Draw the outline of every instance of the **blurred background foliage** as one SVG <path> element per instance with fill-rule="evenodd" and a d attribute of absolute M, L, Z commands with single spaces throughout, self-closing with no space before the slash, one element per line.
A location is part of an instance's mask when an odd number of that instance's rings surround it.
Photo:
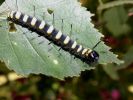
<path fill-rule="evenodd" d="M 0 100 L 133 100 L 133 77 L 132 79 L 133 73 L 133 29 L 133 0 L 80 0 L 83 6 L 87 7 L 87 10 L 91 11 L 91 12 L 96 15 L 92 17 L 92 21 L 95 25 L 96 28 L 100 30 L 100 32 L 104 34 L 105 36 L 103 40 L 104 40 L 106 44 L 112 47 L 111 51 L 112 51 L 119 55 L 119 58 L 125 60 L 125 63 L 119 66 L 114 64 L 103 65 L 99 65 L 95 70 L 87 71 L 83 72 L 80 77 L 76 78 L 68 78 L 63 81 L 59 81 L 59 80 L 44 76 L 45 75 L 32 75 L 27 78 L 24 78 L 21 76 L 16 75 L 14 72 L 8 70 L 2 62 L 0 64 Z M 1 3 L 5 0 L 0 0 L 0 4 Z"/>

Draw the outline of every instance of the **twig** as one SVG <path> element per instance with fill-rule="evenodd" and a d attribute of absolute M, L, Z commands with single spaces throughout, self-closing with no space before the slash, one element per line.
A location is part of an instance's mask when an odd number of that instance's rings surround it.
<path fill-rule="evenodd" d="M 133 0 L 117 0 L 119 1 L 114 1 L 100 5 L 98 8 L 98 11 L 102 11 L 102 10 L 110 8 L 116 6 L 124 5 L 125 4 L 129 4 L 133 5 Z"/>

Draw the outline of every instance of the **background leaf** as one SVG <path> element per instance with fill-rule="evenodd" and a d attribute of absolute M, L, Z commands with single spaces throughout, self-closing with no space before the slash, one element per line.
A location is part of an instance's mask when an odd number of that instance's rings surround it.
<path fill-rule="evenodd" d="M 118 70 L 124 69 L 131 65 L 133 62 L 133 55 L 132 57 L 133 53 L 133 47 L 131 47 L 125 55 L 124 55 L 122 59 L 124 60 L 124 63 L 119 65 L 111 64 L 106 65 L 108 66 L 103 66 L 104 71 L 109 75 L 112 79 L 117 80 L 119 79 Z"/>
<path fill-rule="evenodd" d="M 117 80 L 119 79 L 119 76 L 117 72 L 116 66 L 112 64 L 108 64 L 107 66 L 103 66 L 104 71 L 109 75 L 112 79 Z"/>
<path fill-rule="evenodd" d="M 122 69 L 127 67 L 131 64 L 133 63 L 133 55 L 132 57 L 133 53 L 133 46 L 131 47 L 130 48 L 126 54 L 124 55 L 123 60 L 126 62 L 122 64 L 117 67 L 117 69 Z"/>
<path fill-rule="evenodd" d="M 109 10 L 105 11 L 104 15 L 103 16 L 105 23 L 106 21 L 106 26 L 111 33 L 115 36 L 117 36 L 128 33 L 129 31 L 130 33 L 130 27 L 127 23 L 128 17 L 128 15 L 124 8 L 124 6 L 117 6 L 119 7 L 110 8 Z"/>
<path fill-rule="evenodd" d="M 93 68 L 95 68 L 85 64 L 78 59 L 73 59 L 69 53 L 62 50 L 60 51 L 61 55 L 60 55 L 58 50 L 59 48 L 52 44 L 53 45 L 48 45 L 49 41 L 42 37 L 38 38 L 36 33 L 32 33 L 25 29 L 20 26 L 16 25 L 17 31 L 18 32 L 10 33 L 8 29 L 8 24 L 6 20 L 1 21 L 0 34 L 1 34 L 0 41 L 0 57 L 2 61 L 4 61 L 9 68 L 14 70 L 18 73 L 24 75 L 30 75 L 28 74 L 33 73 L 37 74 L 42 73 L 46 75 L 55 77 L 61 79 L 65 77 L 71 76 L 77 76 L 79 75 L 81 71 L 93 69 Z M 91 18 L 89 17 L 93 16 L 83 7 L 81 7 L 80 3 L 77 2 L 77 0 L 43 0 L 18 0 L 17 5 L 16 7 L 16 0 L 6 0 L 6 4 L 4 2 L 0 9 L 1 12 L 5 10 L 6 10 L 8 4 L 10 10 L 18 10 L 24 13 L 30 15 L 34 16 L 34 5 L 35 7 L 35 16 L 40 19 L 44 19 L 50 24 L 52 24 L 52 20 L 53 18 L 52 14 L 47 11 L 52 10 L 55 16 L 55 25 L 54 25 L 57 29 L 61 29 L 62 25 L 62 19 L 64 20 L 63 27 L 63 33 L 70 35 L 71 28 L 71 24 L 73 25 L 71 38 L 75 40 L 75 39 L 86 47 L 93 48 L 93 47 L 100 39 L 103 35 L 96 30 L 91 22 Z M 116 55 L 109 51 L 110 48 L 107 46 L 102 42 L 97 46 L 95 50 L 100 54 L 100 58 L 99 62 L 100 64 L 105 63 L 111 63 L 113 62 L 119 64 L 123 62 L 119 60 Z M 39 42 L 43 42 L 41 41 L 45 41 L 41 44 L 39 44 Z M 27 32 L 24 36 L 23 32 Z M 6 12 L 5 17 L 6 19 L 7 14 Z M 34 40 L 32 39 L 35 38 Z M 17 8 L 18 5 L 18 9 Z"/>

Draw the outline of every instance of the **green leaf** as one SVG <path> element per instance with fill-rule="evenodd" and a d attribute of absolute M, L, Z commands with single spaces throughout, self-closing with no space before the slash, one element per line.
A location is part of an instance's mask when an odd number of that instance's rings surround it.
<path fill-rule="evenodd" d="M 0 59 L 6 63 L 7 67 L 13 70 L 22 75 L 28 75 L 32 73 L 37 74 L 41 73 L 46 75 L 55 77 L 61 79 L 65 78 L 66 77 L 79 76 L 81 71 L 93 69 L 95 68 L 84 63 L 78 59 L 73 59 L 73 58 L 69 53 L 62 50 L 58 51 L 59 47 L 55 46 L 54 44 L 48 45 L 49 41 L 42 37 L 37 37 L 37 33 L 32 33 L 18 25 L 16 25 L 17 31 L 18 32 L 11 33 L 9 32 L 8 27 L 7 20 L 3 20 L 1 23 L 0 32 Z M 2 12 L 7 9 L 7 5 L 9 6 L 10 10 L 17 10 L 18 6 L 18 10 L 24 13 L 32 16 L 35 14 L 36 17 L 40 19 L 44 19 L 50 24 L 52 24 L 53 15 L 52 14 L 54 13 L 55 24 L 54 25 L 57 29 L 61 29 L 63 24 L 63 33 L 70 35 L 71 27 L 71 23 L 73 27 L 72 30 L 71 38 L 75 40 L 76 38 L 78 43 L 83 44 L 83 46 L 91 48 L 98 42 L 100 41 L 100 39 L 103 35 L 96 30 L 91 22 L 91 16 L 90 12 L 86 11 L 86 8 L 82 7 L 81 7 L 80 3 L 77 2 L 77 0 L 22 0 L 17 0 L 17 7 L 16 4 L 16 0 L 6 0 L 6 3 L 5 3 L 1 6 L 0 11 Z M 118 59 L 117 59 L 116 55 L 109 51 L 110 48 L 107 46 L 102 42 L 94 49 L 99 53 L 100 57 L 99 62 L 100 64 L 105 63 L 115 63 L 119 64 L 123 62 Z M 7 13 L 4 13 L 6 19 Z M 62 25 L 62 18 L 64 22 Z M 41 44 L 38 43 L 41 42 L 45 41 Z M 49 11 L 53 11 L 50 14 Z M 27 32 L 24 35 L 23 32 Z M 35 12 L 34 10 L 35 7 Z"/>
<path fill-rule="evenodd" d="M 118 75 L 116 67 L 114 64 L 108 64 L 107 66 L 103 66 L 104 71 L 109 75 L 112 79 L 117 80 L 119 79 L 119 75 Z"/>
<path fill-rule="evenodd" d="M 130 48 L 126 54 L 124 55 L 123 59 L 125 63 L 123 64 L 121 64 L 117 66 L 117 70 L 122 69 L 127 67 L 131 64 L 133 63 L 133 46 L 131 47 Z"/>
<path fill-rule="evenodd" d="M 111 65 L 108 64 L 107 66 L 103 66 L 104 71 L 108 74 L 111 78 L 116 80 L 120 78 L 119 77 L 117 71 L 121 69 L 127 68 L 129 65 L 133 63 L 133 46 L 131 47 L 130 48 L 127 53 L 123 56 L 123 59 L 125 63 L 119 65 L 109 64 Z"/>
<path fill-rule="evenodd" d="M 126 34 L 130 31 L 130 27 L 127 23 L 128 17 L 128 15 L 123 6 L 118 6 L 120 7 L 115 7 L 110 9 L 106 11 L 105 12 L 103 16 L 104 21 L 106 22 L 106 26 L 111 33 L 115 36 L 120 36 L 118 35 Z"/>

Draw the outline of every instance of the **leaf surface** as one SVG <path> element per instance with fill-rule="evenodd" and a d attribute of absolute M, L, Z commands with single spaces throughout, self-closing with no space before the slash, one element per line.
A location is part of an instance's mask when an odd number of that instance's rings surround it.
<path fill-rule="evenodd" d="M 53 44 L 49 45 L 48 44 L 50 41 L 42 37 L 38 37 L 36 33 L 32 33 L 26 29 L 18 25 L 15 25 L 17 29 L 17 32 L 11 33 L 8 29 L 9 26 L 7 20 L 2 20 L 0 24 L 1 24 L 0 31 L 0 59 L 5 62 L 8 68 L 14 70 L 18 73 L 22 75 L 28 75 L 32 73 L 37 74 L 41 73 L 46 75 L 55 77 L 56 78 L 63 79 L 66 77 L 80 76 L 81 71 L 93 69 L 95 68 L 84 63 L 78 59 L 73 59 L 73 57 L 69 53 L 62 50 L 58 51 L 59 47 Z M 91 22 L 91 18 L 92 14 L 90 12 L 86 11 L 86 8 L 82 7 L 81 7 L 80 3 L 75 0 L 17 0 L 17 4 L 15 0 L 6 0 L 6 3 L 3 3 L 0 8 L 0 11 L 2 14 L 3 10 L 5 16 L 1 15 L 4 18 L 6 18 L 7 14 L 5 11 L 8 11 L 7 8 L 17 11 L 18 10 L 24 13 L 29 15 L 34 16 L 34 15 L 39 19 L 47 21 L 47 23 L 52 24 L 53 20 L 53 12 L 54 14 L 54 26 L 58 29 L 63 31 L 63 33 L 69 35 L 74 40 L 78 40 L 76 41 L 84 46 L 84 47 L 93 48 L 94 45 L 100 41 L 100 39 L 103 35 L 96 30 Z M 115 63 L 119 64 L 123 62 L 119 60 L 116 55 L 109 51 L 110 47 L 106 46 L 102 41 L 95 49 L 99 54 L 100 56 L 99 63 L 102 64 L 111 63 Z M 39 44 L 39 43 L 43 41 L 43 43 Z M 25 32 L 27 34 L 22 34 Z M 62 24 L 62 20 L 63 18 L 63 22 Z M 72 24 L 72 28 L 71 30 L 71 26 Z"/>

